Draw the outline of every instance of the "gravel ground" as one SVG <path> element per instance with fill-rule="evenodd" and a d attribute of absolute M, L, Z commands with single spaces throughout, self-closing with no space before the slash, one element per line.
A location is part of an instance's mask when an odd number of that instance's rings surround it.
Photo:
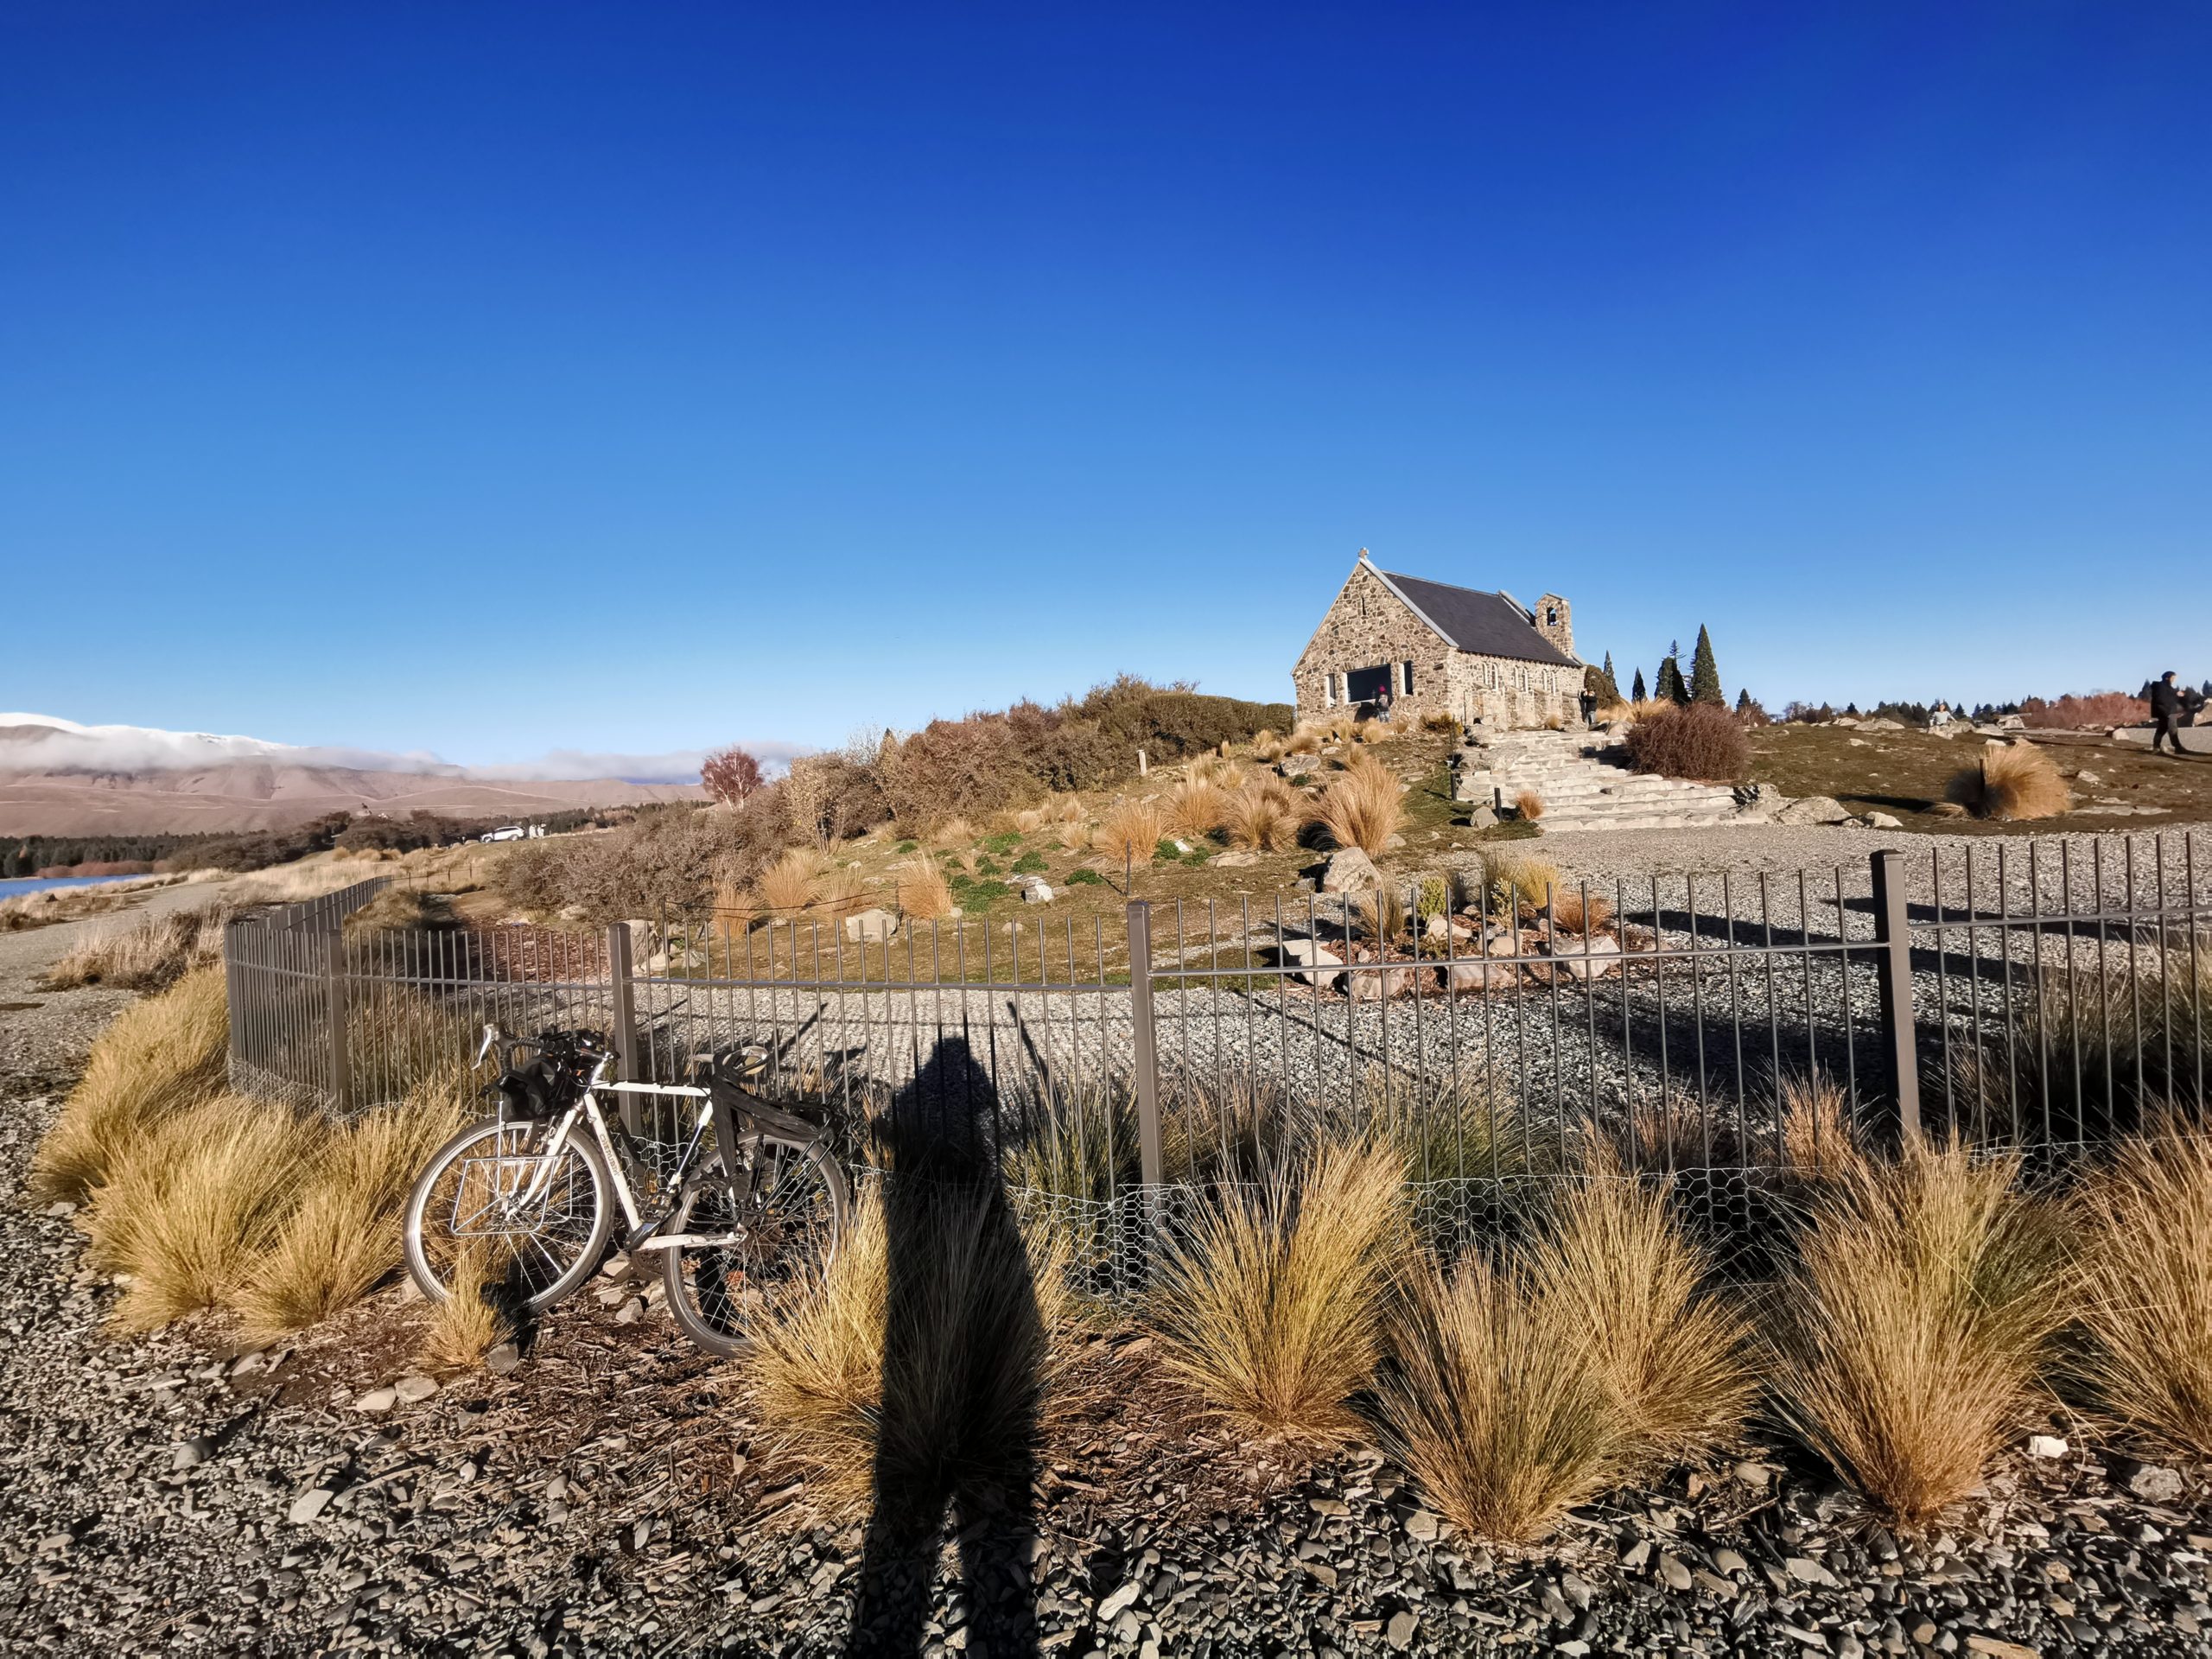
<path fill-rule="evenodd" d="M 741 1368 L 694 1355 L 636 1287 L 613 1280 L 551 1317 L 509 1374 L 409 1383 L 420 1312 L 395 1287 L 289 1349 L 242 1354 L 214 1325 L 121 1341 L 101 1329 L 113 1289 L 86 1266 L 71 1219 L 29 1207 L 20 1185 L 32 1147 L 99 1026 L 128 999 L 110 992 L 38 993 L 32 975 L 67 938 L 62 929 L 0 940 L 0 1001 L 36 1001 L 0 1020 L 0 1649 L 51 1652 L 737 1654 L 912 1651 L 1246 1655 L 1420 1652 L 1865 1654 L 2202 1654 L 2212 1612 L 2212 1497 L 2193 1475 L 2131 1464 L 2083 1441 L 2053 1459 L 2008 1458 L 1978 1498 L 1933 1539 L 1897 1540 L 1820 1472 L 1758 1451 L 1578 1511 L 1554 1547 L 1526 1554 L 1454 1537 L 1379 1453 L 1357 1450 L 1310 1467 L 1280 1446 L 1231 1443 L 1188 1417 L 1136 1338 L 1095 1338 L 1083 1363 L 1090 1405 L 1048 1448 L 1033 1497 L 1034 1529 L 984 1519 L 959 1536 L 981 1585 L 963 1586 L 954 1539 L 871 1576 L 871 1606 L 907 1572 L 926 1580 L 921 1638 L 898 1650 L 853 1619 L 863 1575 L 860 1529 L 816 1514 L 804 1481 L 746 1409 Z"/>

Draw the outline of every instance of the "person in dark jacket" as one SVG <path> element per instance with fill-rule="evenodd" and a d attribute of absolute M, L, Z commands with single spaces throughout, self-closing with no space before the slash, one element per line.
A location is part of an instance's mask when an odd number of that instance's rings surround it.
<path fill-rule="evenodd" d="M 2171 743 L 2174 753 L 2177 757 L 2184 753 L 2177 732 L 2185 709 L 2175 671 L 2169 671 L 2152 686 L 2150 702 L 2153 724 L 2152 751 L 2156 754 L 2162 739 Z"/>

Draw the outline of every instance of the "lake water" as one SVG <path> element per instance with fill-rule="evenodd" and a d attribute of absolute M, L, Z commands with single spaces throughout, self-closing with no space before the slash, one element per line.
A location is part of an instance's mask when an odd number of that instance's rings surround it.
<path fill-rule="evenodd" d="M 0 879 L 0 899 L 54 889 L 95 886 L 114 881 L 143 879 L 137 876 L 103 875 L 86 877 L 54 878 L 21 878 Z"/>

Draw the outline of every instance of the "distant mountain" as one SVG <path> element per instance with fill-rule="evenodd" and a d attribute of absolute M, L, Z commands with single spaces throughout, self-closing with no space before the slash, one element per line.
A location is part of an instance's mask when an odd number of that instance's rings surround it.
<path fill-rule="evenodd" d="M 285 745 L 253 738 L 124 726 L 86 726 L 49 715 L 0 713 L 0 835 L 231 832 L 284 826 L 340 810 L 401 816 L 419 809 L 457 817 L 517 818 L 570 808 L 705 798 L 697 784 L 630 782 L 619 778 L 553 779 L 499 776 L 422 757 Z M 664 768 L 681 758 L 652 757 Z"/>

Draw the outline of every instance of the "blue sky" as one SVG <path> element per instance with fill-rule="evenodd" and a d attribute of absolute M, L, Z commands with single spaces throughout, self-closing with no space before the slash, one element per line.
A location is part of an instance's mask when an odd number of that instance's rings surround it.
<path fill-rule="evenodd" d="M 1077 689 L 1122 668 L 1270 698 L 1358 549 L 1423 576 L 1574 599 L 1579 644 L 1627 671 L 1710 624 L 1726 682 L 1764 697 L 2012 696 L 2211 674 L 2212 8 L 2074 4 L 1351 6 L 110 5 L 87 0 L 0 11 L 0 559 L 10 600 L 0 707 L 498 763 L 563 750 L 642 754 L 743 739 L 806 742 Z"/>

